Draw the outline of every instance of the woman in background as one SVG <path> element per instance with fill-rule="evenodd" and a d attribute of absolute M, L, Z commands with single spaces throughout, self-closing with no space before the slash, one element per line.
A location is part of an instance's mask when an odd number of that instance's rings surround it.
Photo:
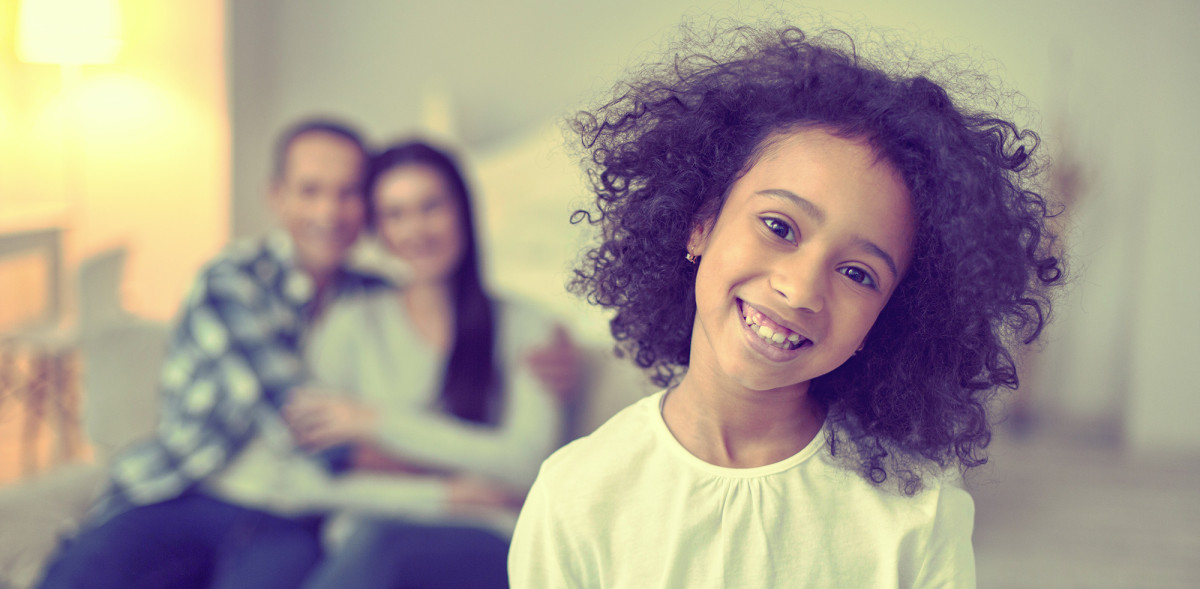
<path fill-rule="evenodd" d="M 401 288 L 346 301 L 335 306 L 313 336 L 310 351 L 313 370 L 324 387 L 354 394 L 332 394 L 316 389 L 299 394 L 285 412 L 290 426 L 299 443 L 315 448 L 349 444 L 354 447 L 354 479 L 371 470 L 385 471 L 376 476 L 392 477 L 392 503 L 381 510 L 366 504 L 351 513 L 348 536 L 311 577 L 308 587 L 507 587 L 505 561 L 515 515 L 542 461 L 560 442 L 561 411 L 554 396 L 532 372 L 526 355 L 550 341 L 554 322 L 528 305 L 491 298 L 483 289 L 469 193 L 458 167 L 449 155 L 421 142 L 409 142 L 390 147 L 374 160 L 368 186 L 374 208 L 374 228 L 386 249 L 409 266 L 411 279 Z"/>

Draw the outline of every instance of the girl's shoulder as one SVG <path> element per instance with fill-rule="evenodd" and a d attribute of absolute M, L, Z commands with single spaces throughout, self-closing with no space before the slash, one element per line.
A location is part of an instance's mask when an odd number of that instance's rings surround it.
<path fill-rule="evenodd" d="M 853 455 L 834 455 L 826 442 L 817 462 L 822 475 L 817 479 L 823 496 L 853 506 L 857 512 L 868 515 L 867 519 L 882 522 L 895 529 L 923 530 L 922 534 L 934 528 L 964 528 L 969 534 L 974 518 L 974 502 L 964 486 L 961 474 L 953 467 L 942 469 L 933 464 L 908 464 L 906 468 L 919 470 L 920 487 L 908 493 L 898 477 L 890 477 L 882 483 L 874 483 L 857 470 L 860 464 Z M 844 444 L 838 444 L 839 452 L 850 449 Z"/>
<path fill-rule="evenodd" d="M 539 479 L 546 479 L 546 485 L 554 486 L 558 480 L 574 486 L 581 482 L 592 488 L 608 486 L 607 480 L 624 480 L 629 474 L 654 456 L 655 447 L 659 443 L 655 421 L 662 396 L 660 392 L 638 400 L 622 409 L 592 432 L 565 445 L 544 461 Z"/>

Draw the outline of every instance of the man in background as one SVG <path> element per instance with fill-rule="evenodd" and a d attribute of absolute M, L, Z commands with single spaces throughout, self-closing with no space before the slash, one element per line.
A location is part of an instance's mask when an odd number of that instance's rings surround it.
<path fill-rule="evenodd" d="M 42 587 L 199 587 L 237 585 L 268 588 L 297 586 L 308 570 L 280 563 L 316 562 L 320 556 L 319 517 L 287 517 L 240 505 L 205 485 L 222 472 L 257 434 L 260 412 L 278 412 L 287 401 L 289 391 L 307 381 L 301 346 L 306 330 L 334 298 L 385 285 L 381 279 L 347 269 L 344 260 L 366 222 L 368 205 L 363 187 L 369 155 L 358 133 L 340 122 L 309 119 L 287 130 L 278 141 L 269 203 L 282 228 L 261 239 L 233 244 L 202 270 L 178 317 L 160 379 L 163 408 L 156 436 L 122 453 L 112 463 L 110 486 L 91 513 L 83 531 L 59 551 L 42 582 Z M 330 453 L 308 457 L 334 471 L 344 466 L 342 455 Z"/>

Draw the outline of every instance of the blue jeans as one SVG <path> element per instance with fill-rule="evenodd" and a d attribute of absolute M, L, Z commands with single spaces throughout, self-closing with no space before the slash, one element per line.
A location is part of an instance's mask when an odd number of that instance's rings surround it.
<path fill-rule="evenodd" d="M 149 589 L 162 588 L 200 589 L 207 588 L 233 589 L 237 588 L 292 589 L 298 587 L 322 555 L 318 518 L 289 519 L 234 505 L 195 492 L 169 501 L 138 507 L 118 515 L 99 526 L 87 529 L 62 546 L 39 585 L 42 589 L 107 588 Z"/>
<path fill-rule="evenodd" d="M 506 567 L 508 544 L 506 540 L 488 531 L 473 527 L 424 525 L 392 521 L 375 521 L 361 523 L 338 553 L 328 555 L 326 561 L 319 566 L 305 585 L 305 589 L 433 589 L 437 588 L 472 589 L 508 588 Z"/>

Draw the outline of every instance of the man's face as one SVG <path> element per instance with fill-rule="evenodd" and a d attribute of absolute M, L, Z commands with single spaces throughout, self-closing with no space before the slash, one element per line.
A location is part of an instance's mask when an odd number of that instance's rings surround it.
<path fill-rule="evenodd" d="M 319 280 L 327 277 L 341 265 L 364 225 L 366 208 L 362 191 L 364 156 L 353 142 L 334 134 L 316 131 L 296 137 L 288 150 L 282 177 L 277 179 L 272 187 L 270 199 L 272 208 L 294 241 L 298 264 Z"/>

